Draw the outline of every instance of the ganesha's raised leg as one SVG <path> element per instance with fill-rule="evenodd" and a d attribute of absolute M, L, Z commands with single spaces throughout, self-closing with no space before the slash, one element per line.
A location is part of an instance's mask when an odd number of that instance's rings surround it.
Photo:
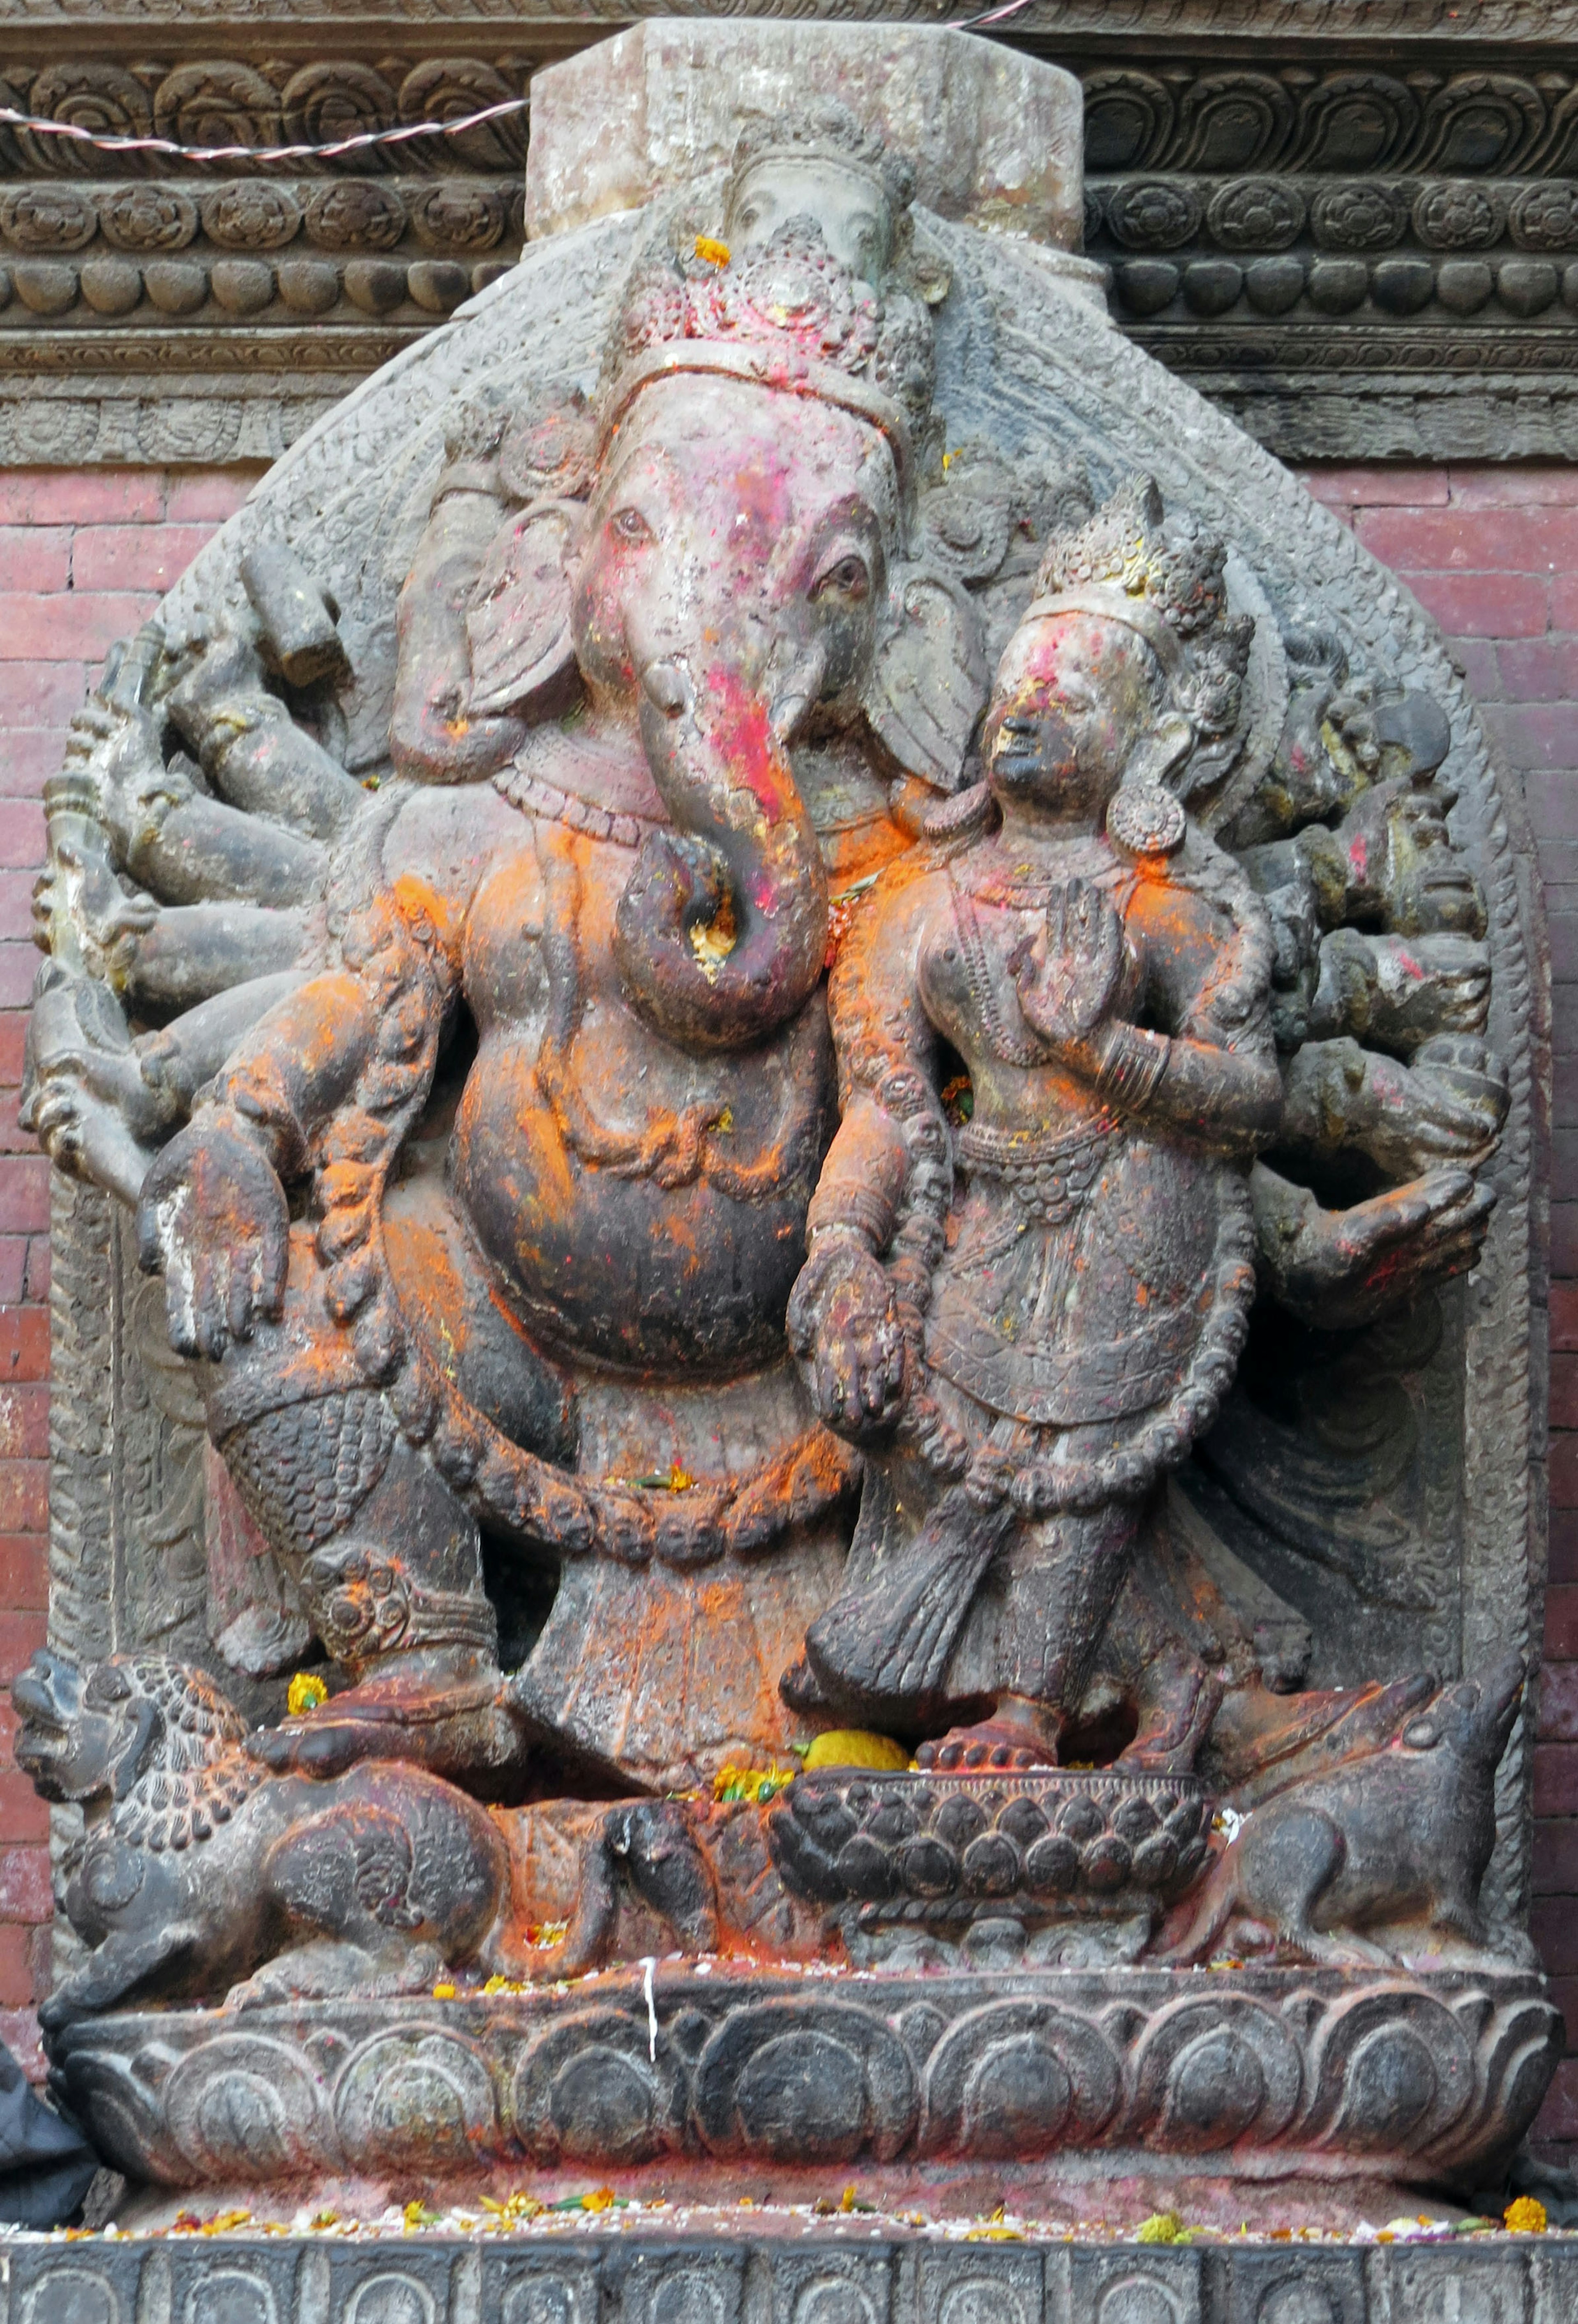
<path fill-rule="evenodd" d="M 273 1764 L 326 1775 L 369 1755 L 413 1760 L 478 1790 L 505 1784 L 524 1752 L 518 1727 L 500 1703 L 496 1617 L 484 1590 L 478 1525 L 421 1452 L 403 1437 L 388 1397 L 362 1376 L 350 1335 L 329 1317 L 309 1229 L 294 1229 L 283 1316 L 228 1352 L 209 1378 L 208 1426 L 247 1506 L 296 1582 L 315 1633 L 354 1683 L 317 1712 L 273 1729 L 254 1747 Z"/>
<path fill-rule="evenodd" d="M 955 1728 L 918 1749 L 919 1764 L 942 1770 L 1057 1765 L 1060 1738 L 1073 1717 L 1127 1572 L 1140 1522 L 1140 1504 L 1116 1501 L 1091 1513 L 1066 1513 L 1018 1526 L 987 1572 L 948 1676 L 955 1698 L 992 1694 L 995 1706 L 988 1718 Z"/>

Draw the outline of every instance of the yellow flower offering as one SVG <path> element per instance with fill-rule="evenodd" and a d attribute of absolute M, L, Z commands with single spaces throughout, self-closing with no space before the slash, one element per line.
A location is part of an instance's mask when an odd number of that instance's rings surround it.
<path fill-rule="evenodd" d="M 616 2200 L 614 2192 L 611 2188 L 604 2187 L 587 2191 L 581 2197 L 581 2208 L 588 2212 L 600 2213 L 612 2209 Z"/>
<path fill-rule="evenodd" d="M 457 1996 L 457 1987 L 453 1982 L 441 1982 L 435 1985 L 432 1989 L 432 1997 L 442 2000 L 454 1999 Z"/>
<path fill-rule="evenodd" d="M 1523 2196 L 1516 2199 L 1505 2210 L 1503 2224 L 1508 2231 L 1516 2234 L 1543 2234 L 1547 2228 L 1547 2213 L 1543 2204 L 1536 2198 Z"/>
<path fill-rule="evenodd" d="M 847 1768 L 897 1772 L 906 1770 L 911 1762 L 909 1748 L 892 1739 L 872 1732 L 852 1730 L 829 1730 L 816 1737 L 806 1754 L 803 1764 L 807 1771 L 824 1768 Z"/>
<path fill-rule="evenodd" d="M 287 1711 L 292 1717 L 299 1717 L 320 1706 L 328 1699 L 328 1689 L 322 1677 L 315 1674 L 299 1672 L 291 1679 L 287 1697 Z"/>
<path fill-rule="evenodd" d="M 722 240 L 698 234 L 694 242 L 695 255 L 705 263 L 721 269 L 728 266 L 732 254 L 730 245 Z"/>
<path fill-rule="evenodd" d="M 1152 2215 L 1141 2223 L 1137 2231 L 1137 2240 L 1142 2243 L 1170 2244 L 1177 2241 L 1183 2229 L 1183 2219 L 1175 2210 Z"/>

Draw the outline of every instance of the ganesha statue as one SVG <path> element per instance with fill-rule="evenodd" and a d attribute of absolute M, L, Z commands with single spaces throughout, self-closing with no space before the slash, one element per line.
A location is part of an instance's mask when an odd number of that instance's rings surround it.
<path fill-rule="evenodd" d="M 1234 2152 L 1435 2180 L 1506 2143 L 1538 2101 L 1555 2024 L 1523 1933 L 1522 1700 L 1534 1620 L 1512 1360 L 1528 1228 L 1527 941 L 1473 714 L 1425 626 L 1289 480 L 1109 330 L 1077 254 L 1077 93 L 1053 68 L 1006 57 L 992 88 L 1064 133 L 1027 180 L 962 34 L 771 25 L 736 82 L 697 27 L 664 56 L 697 81 L 690 150 L 611 113 L 609 176 L 578 184 L 568 124 L 658 35 L 649 27 L 534 83 L 532 213 L 554 217 L 520 266 L 287 456 L 107 671 L 51 791 L 26 1116 L 57 1164 L 61 1314 L 90 1260 L 127 1285 L 161 1370 L 161 1461 L 195 1443 L 197 1582 L 147 1508 L 104 1529 L 140 1560 L 134 1591 L 66 1548 L 51 1650 L 18 1685 L 22 1758 L 62 1815 L 66 1914 L 88 1948 L 48 2009 L 57 2075 L 125 2170 L 182 2185 L 252 2174 L 561 2161 L 555 2074 L 577 2073 L 600 2168 L 801 2168 L 863 2154 L 909 2187 L 941 2159 L 1007 2154 L 965 2085 L 996 2075 L 1021 2165 L 1073 2147 L 1167 2151 L 1177 1978 L 1232 1944 L 1232 1978 L 1212 1980 L 1223 2076 L 1246 2043 L 1265 2067 Z M 281 2115 L 219 2021 L 292 2057 L 328 2026 L 344 2094 Z M 470 2094 L 449 2155 L 410 2058 L 437 2041 Z M 1417 2050 L 1437 2097 L 1370 2119 Z M 1359 1994 L 1380 2063 L 1359 2071 L 1341 2027 Z M 80 1526 L 91 1480 L 61 1471 L 56 1523 Z"/>

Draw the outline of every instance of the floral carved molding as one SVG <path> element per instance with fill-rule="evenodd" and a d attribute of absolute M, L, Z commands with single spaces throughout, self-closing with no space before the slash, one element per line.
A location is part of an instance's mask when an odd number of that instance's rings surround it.
<path fill-rule="evenodd" d="M 1444 8 L 1323 9 L 1319 28 L 1286 5 L 1176 0 L 1115 10 L 1030 0 L 1010 37 L 1076 69 L 1087 101 L 1086 248 L 1112 269 L 1111 305 L 1119 325 L 1287 456 L 1563 454 L 1578 443 L 1578 11 L 1510 5 L 1476 12 L 1472 39 Z M 0 458 L 15 462 L 272 456 L 352 385 L 512 265 L 522 244 L 523 115 L 448 138 L 271 170 L 115 154 L 18 129 L 0 130 Z M 309 143 L 469 113 L 525 92 L 534 69 L 647 11 L 597 6 L 331 9 L 301 0 L 260 8 L 10 0 L 0 103 L 108 135 L 165 136 L 188 144 Z M 811 13 L 928 22 L 931 8 L 827 5 Z"/>

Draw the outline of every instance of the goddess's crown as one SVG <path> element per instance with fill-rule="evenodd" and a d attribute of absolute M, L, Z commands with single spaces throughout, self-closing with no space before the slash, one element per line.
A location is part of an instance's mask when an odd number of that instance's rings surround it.
<path fill-rule="evenodd" d="M 1225 543 L 1185 512 L 1166 517 L 1159 489 L 1149 475 L 1132 475 L 1079 530 L 1053 536 L 1043 558 L 1027 620 L 1058 613 L 1085 612 L 1121 622 L 1146 639 L 1161 667 L 1170 703 L 1190 722 L 1200 742 L 1214 742 L 1229 735 L 1238 724 L 1254 624 L 1252 617 L 1228 612 Z"/>

